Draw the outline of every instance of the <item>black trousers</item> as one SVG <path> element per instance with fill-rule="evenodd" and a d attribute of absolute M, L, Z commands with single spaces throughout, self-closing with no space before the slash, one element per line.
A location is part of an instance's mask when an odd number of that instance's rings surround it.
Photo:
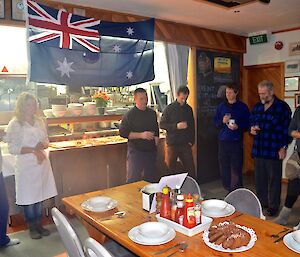
<path fill-rule="evenodd" d="M 173 145 L 171 146 L 167 145 L 166 148 L 166 157 L 165 157 L 168 168 L 171 173 L 174 173 L 176 169 L 177 159 L 179 158 L 183 166 L 183 168 L 182 172 L 188 172 L 189 176 L 195 178 L 195 167 L 191 148 L 192 147 L 188 144 L 184 145 Z"/>
<path fill-rule="evenodd" d="M 298 178 L 294 178 L 296 179 L 290 180 L 289 179 L 288 184 L 287 195 L 285 201 L 285 207 L 290 208 L 292 208 L 298 197 L 300 193 L 300 179 Z"/>
<path fill-rule="evenodd" d="M 267 159 L 259 158 L 255 158 L 255 175 L 256 193 L 261 203 L 263 208 L 270 208 L 278 210 L 280 203 L 281 186 L 282 172 L 282 161 L 280 160 Z"/>
<path fill-rule="evenodd" d="M 243 145 L 241 141 L 219 141 L 218 157 L 221 176 L 223 186 L 227 191 L 232 191 L 243 186 L 242 179 L 243 154 Z"/>
<path fill-rule="evenodd" d="M 135 182 L 140 180 L 143 179 L 149 182 L 155 182 L 155 179 L 157 175 L 156 158 L 157 160 L 157 152 L 156 150 L 148 152 L 138 151 L 140 150 L 135 149 L 132 147 L 128 146 L 127 155 L 127 178 L 126 182 L 129 183 Z"/>

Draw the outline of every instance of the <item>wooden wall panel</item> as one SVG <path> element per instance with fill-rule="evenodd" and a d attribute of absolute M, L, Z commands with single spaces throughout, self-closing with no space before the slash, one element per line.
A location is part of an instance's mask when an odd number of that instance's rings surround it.
<path fill-rule="evenodd" d="M 220 50 L 225 51 L 241 53 L 246 53 L 246 38 L 244 37 L 228 33 L 211 30 L 194 26 L 156 19 L 155 22 L 155 40 L 186 45 L 199 48 Z M 81 8 L 86 10 L 86 16 L 93 17 L 107 21 L 122 22 L 130 21 L 130 22 L 143 20 L 149 17 L 144 17 L 130 14 L 120 13 L 106 10 L 102 10 L 88 7 L 77 6 L 69 4 L 64 4 L 56 2 L 44 0 L 38 1 L 39 2 L 55 8 L 65 8 L 67 11 L 72 12 L 74 7 Z M 18 26 L 24 26 L 26 22 L 12 21 L 10 15 L 10 0 L 5 0 L 5 5 L 7 9 L 6 13 L 6 17 L 4 20 L 0 20 L 0 24 Z"/>

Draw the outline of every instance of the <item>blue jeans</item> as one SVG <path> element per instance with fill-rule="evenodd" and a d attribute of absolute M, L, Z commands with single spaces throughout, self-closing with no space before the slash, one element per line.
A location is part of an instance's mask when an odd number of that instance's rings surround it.
<path fill-rule="evenodd" d="M 10 240 L 6 233 L 7 232 L 7 228 L 8 214 L 9 209 L 6 191 L 5 188 L 3 176 L 2 171 L 0 174 L 0 247 L 3 246 L 5 246 Z"/>
<path fill-rule="evenodd" d="M 26 223 L 28 224 L 33 223 L 42 219 L 42 202 L 38 202 L 30 205 L 25 205 L 23 206 L 24 210 L 24 214 Z"/>

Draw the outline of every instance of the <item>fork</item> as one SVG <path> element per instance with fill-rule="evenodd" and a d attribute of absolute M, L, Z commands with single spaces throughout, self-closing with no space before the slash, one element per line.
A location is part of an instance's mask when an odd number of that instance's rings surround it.
<path fill-rule="evenodd" d="M 188 244 L 186 243 L 184 243 L 180 245 L 179 249 L 175 251 L 167 256 L 168 257 L 172 256 L 179 252 L 182 252 L 183 253 L 186 249 L 188 246 Z"/>
<path fill-rule="evenodd" d="M 176 244 L 172 246 L 161 250 L 154 253 L 154 255 L 158 255 L 170 250 L 177 247 L 182 245 L 186 243 L 185 241 L 177 243 Z"/>
<path fill-rule="evenodd" d="M 288 228 L 284 228 L 284 229 L 276 234 L 272 234 L 271 237 L 274 238 L 278 238 L 280 234 L 285 232 L 289 230 Z"/>

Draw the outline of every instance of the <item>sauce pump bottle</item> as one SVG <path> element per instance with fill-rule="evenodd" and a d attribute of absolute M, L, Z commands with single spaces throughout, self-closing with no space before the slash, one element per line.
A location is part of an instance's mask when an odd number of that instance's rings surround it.
<path fill-rule="evenodd" d="M 184 213 L 183 222 L 183 226 L 184 226 L 188 228 L 192 228 L 196 226 L 196 223 L 194 209 L 194 204 L 193 199 L 190 192 L 185 200 Z"/>
<path fill-rule="evenodd" d="M 167 186 L 164 186 L 162 190 L 162 199 L 160 211 L 160 217 L 166 218 L 167 219 L 171 219 L 171 207 L 169 194 L 169 190 Z"/>

